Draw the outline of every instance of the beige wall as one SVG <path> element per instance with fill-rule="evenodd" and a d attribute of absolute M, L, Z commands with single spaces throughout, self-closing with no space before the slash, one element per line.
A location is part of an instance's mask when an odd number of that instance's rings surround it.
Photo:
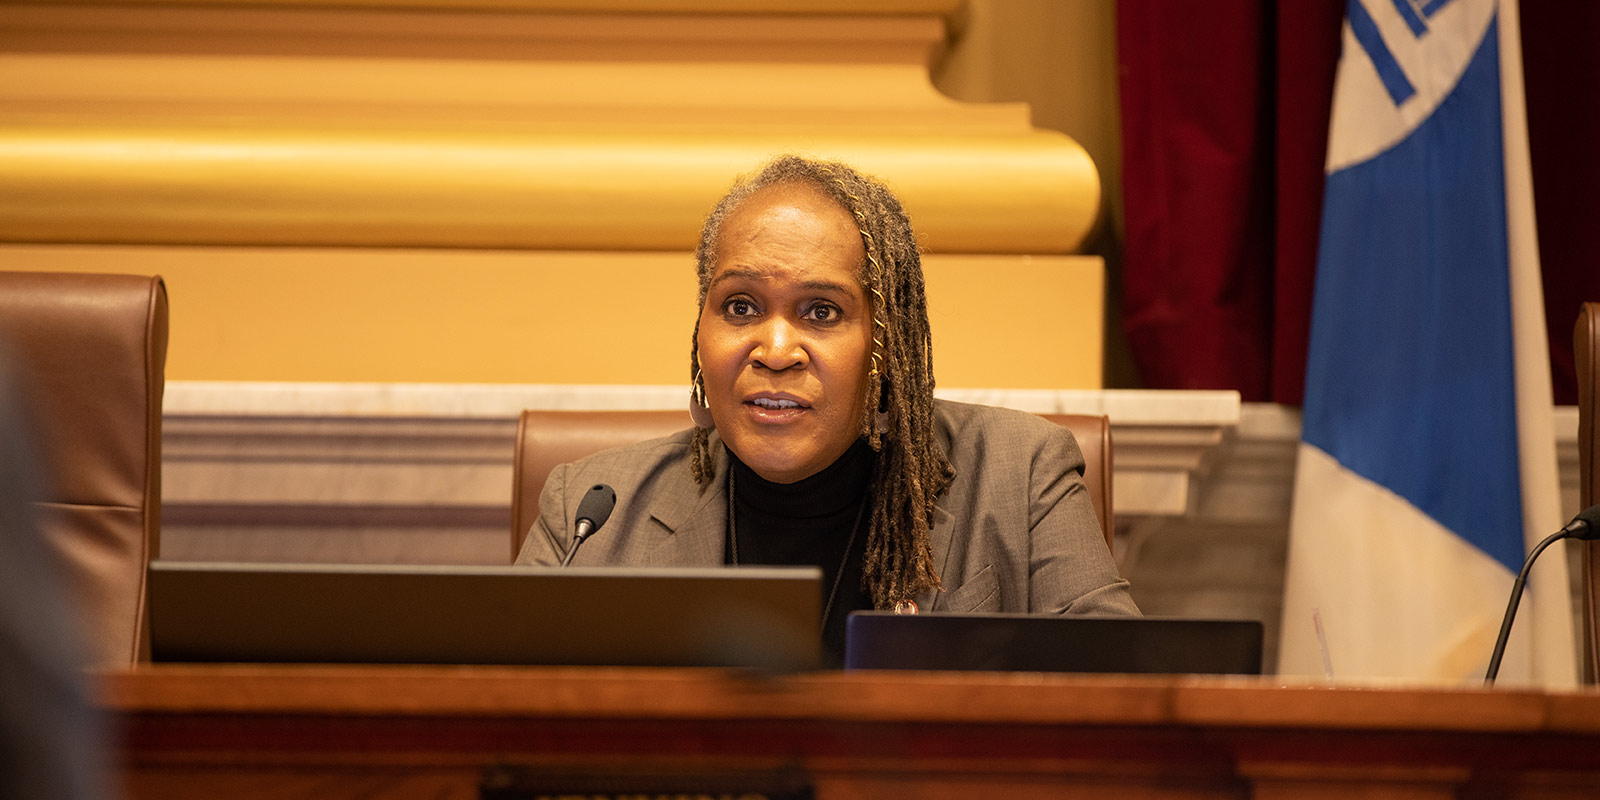
<path fill-rule="evenodd" d="M 1107 209 L 1118 207 L 1121 182 L 1120 122 L 1117 83 L 1115 36 L 1115 0 L 969 0 L 957 26 L 958 36 L 947 55 L 932 71 L 936 87 L 955 99 L 974 102 L 1020 101 L 1029 105 L 1033 125 L 1066 133 L 1084 147 L 1098 168 Z"/>
<path fill-rule="evenodd" d="M 659 0 L 645 13 L 616 13 L 626 3 L 504 0 L 463 12 L 445 2 L 279 2 L 172 5 L 134 1 L 103 6 L 75 3 L 0 6 L 0 268 L 161 272 L 173 297 L 170 379 L 568 383 L 681 383 L 684 342 L 693 312 L 687 260 L 701 215 L 734 175 L 783 150 L 840 158 L 884 177 L 903 197 L 925 245 L 941 385 L 1088 388 L 1100 386 L 1102 262 L 1080 253 L 1102 200 L 1095 166 L 1074 139 L 1030 122 L 1023 104 L 957 101 L 932 87 L 927 67 L 945 45 L 952 0 L 741 2 L 730 0 Z M 972 55 L 964 39 L 950 52 L 966 64 L 1000 57 Z M 623 310 L 585 328 L 591 306 Z M 618 370 L 608 358 L 631 347 L 638 357 Z"/>
<path fill-rule="evenodd" d="M 638 252 L 125 246 L 15 246 L 0 247 L 2 263 L 60 271 L 128 271 L 163 275 L 168 285 L 172 334 L 166 375 L 173 380 L 626 384 L 688 384 L 688 344 L 696 310 L 692 258 L 687 252 Z M 1032 388 L 1093 387 L 1100 364 L 1076 336 L 1039 334 L 1065 320 L 1097 316 L 1102 276 L 1099 260 L 1088 256 L 1017 257 L 955 254 L 927 256 L 925 263 L 941 386 Z"/>
<path fill-rule="evenodd" d="M 1063 132 L 1085 147 L 1099 171 L 1103 196 L 1100 221 L 1084 250 L 1106 259 L 1107 269 L 1104 347 L 1104 385 L 1108 387 L 1137 387 L 1138 378 L 1121 329 L 1119 301 L 1122 248 L 1120 114 L 1116 53 L 1116 0 L 968 0 L 958 38 L 933 72 L 936 88 L 956 99 L 975 102 L 1018 101 L 1027 103 L 1035 126 Z"/>

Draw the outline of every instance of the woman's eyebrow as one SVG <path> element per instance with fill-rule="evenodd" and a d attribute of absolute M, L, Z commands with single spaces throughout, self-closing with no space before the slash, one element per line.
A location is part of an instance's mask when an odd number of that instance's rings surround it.
<path fill-rule="evenodd" d="M 724 281 L 737 279 L 764 280 L 770 277 L 767 273 L 758 270 L 747 268 L 729 268 L 718 275 L 707 288 L 714 288 Z M 809 291 L 835 293 L 848 295 L 852 293 L 851 287 L 839 282 L 813 279 L 798 283 L 801 288 Z"/>
<path fill-rule="evenodd" d="M 763 273 L 753 269 L 745 268 L 729 268 L 716 276 L 709 285 L 707 289 L 714 288 L 721 283 L 727 280 L 739 279 L 758 280 L 764 277 Z"/>
<path fill-rule="evenodd" d="M 812 280 L 803 282 L 799 285 L 807 291 L 839 295 L 846 297 L 852 297 L 853 293 L 850 286 L 832 281 Z"/>

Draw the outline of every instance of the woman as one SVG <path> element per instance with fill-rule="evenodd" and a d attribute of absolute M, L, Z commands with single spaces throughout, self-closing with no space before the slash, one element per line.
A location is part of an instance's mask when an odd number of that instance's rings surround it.
<path fill-rule="evenodd" d="M 1032 414 L 933 400 L 931 344 L 920 260 L 908 218 L 887 188 L 841 164 L 785 156 L 733 188 L 707 218 L 697 250 L 700 311 L 691 344 L 693 430 L 592 456 L 554 469 L 541 495 L 539 519 L 518 563 L 557 564 L 569 541 L 578 502 L 589 485 L 604 482 L 616 487 L 619 499 L 604 533 L 584 545 L 574 563 L 678 566 L 757 564 L 816 565 L 824 571 L 824 646 L 835 661 L 842 650 L 845 617 L 855 609 L 1138 614 L 1107 549 L 1082 480 L 1083 458 L 1069 432 Z"/>

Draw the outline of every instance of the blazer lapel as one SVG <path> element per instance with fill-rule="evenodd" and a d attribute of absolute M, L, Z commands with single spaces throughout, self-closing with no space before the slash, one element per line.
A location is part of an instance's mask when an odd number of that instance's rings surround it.
<path fill-rule="evenodd" d="M 947 567 L 953 535 L 952 525 L 953 519 L 941 504 L 935 504 L 934 519 L 929 535 L 931 552 L 936 573 L 943 583 L 948 574 Z M 941 594 L 957 587 L 945 586 L 943 590 L 929 590 L 921 593 L 914 598 L 918 610 L 923 612 L 933 610 Z M 940 445 L 945 453 L 950 453 L 952 449 L 951 435 L 943 423 L 943 417 L 936 413 L 936 435 Z M 952 492 L 960 482 L 952 482 Z M 946 495 L 946 501 L 953 499 Z"/>
<path fill-rule="evenodd" d="M 702 487 L 695 483 L 687 469 L 676 469 L 670 483 L 663 487 L 652 500 L 650 515 L 662 528 L 660 538 L 652 545 L 648 561 L 655 566 L 721 566 L 724 561 L 727 507 L 726 484 L 727 459 L 720 456 L 720 443 L 713 433 L 711 449 L 716 466 L 710 486 Z"/>

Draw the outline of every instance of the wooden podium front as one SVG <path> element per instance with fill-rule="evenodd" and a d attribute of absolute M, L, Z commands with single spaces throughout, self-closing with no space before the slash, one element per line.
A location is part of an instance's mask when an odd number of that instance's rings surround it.
<path fill-rule="evenodd" d="M 768 677 L 718 670 L 438 667 L 209 666 L 159 665 L 100 676 L 100 701 L 117 723 L 125 790 L 129 798 L 739 798 L 1175 798 L 1600 797 L 1600 693 L 1462 689 L 1284 687 L 1256 679 L 1102 677 L 983 673 L 837 673 Z"/>

